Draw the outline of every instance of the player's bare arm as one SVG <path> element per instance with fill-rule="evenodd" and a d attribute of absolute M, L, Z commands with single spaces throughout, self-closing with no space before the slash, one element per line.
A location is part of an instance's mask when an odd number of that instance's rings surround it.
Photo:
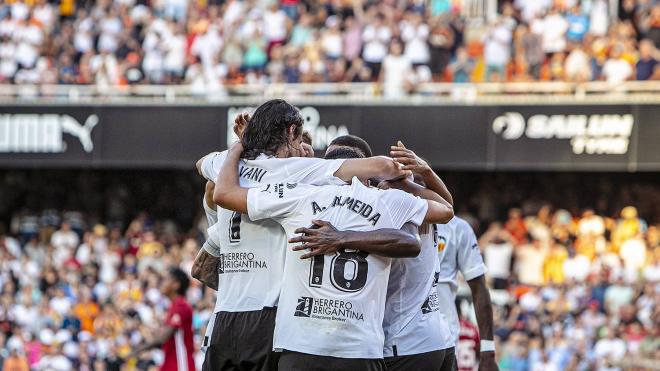
<path fill-rule="evenodd" d="M 239 182 L 238 165 L 243 148 L 241 142 L 233 144 L 229 151 L 216 181 L 216 186 L 214 190 L 213 201 L 223 208 L 244 213 L 248 213 L 247 202 L 248 189 L 241 187 Z"/>
<path fill-rule="evenodd" d="M 390 154 L 395 161 L 402 165 L 402 170 L 409 170 L 421 177 L 424 183 L 427 188 L 436 192 L 444 199 L 448 202 L 453 205 L 453 199 L 448 189 L 442 180 L 424 160 L 418 156 L 411 150 L 406 148 L 402 142 L 398 141 L 396 146 L 391 146 Z"/>
<path fill-rule="evenodd" d="M 191 276 L 201 282 L 206 286 L 214 290 L 218 290 L 218 280 L 217 267 L 219 262 L 218 258 L 209 253 L 204 247 L 198 253 L 193 263 L 191 270 Z M 214 183 L 208 180 L 205 187 L 204 201 L 208 207 L 216 211 L 217 207 L 213 201 Z"/>
<path fill-rule="evenodd" d="M 191 269 L 191 276 L 201 282 L 206 286 L 217 291 L 219 282 L 218 267 L 219 259 L 208 252 L 206 249 L 202 248 L 196 256 Z"/>
<path fill-rule="evenodd" d="M 468 284 L 471 290 L 473 300 L 475 307 L 475 312 L 480 336 L 482 340 L 493 341 L 493 315 L 491 299 L 486 284 L 485 275 L 480 276 L 468 281 Z M 479 371 L 490 371 L 499 370 L 495 360 L 495 351 L 482 351 L 480 355 Z"/>
<path fill-rule="evenodd" d="M 389 180 L 402 178 L 412 174 L 407 170 L 402 170 L 398 163 L 388 157 L 382 156 L 374 156 L 374 157 L 355 159 L 347 159 L 333 175 L 347 182 L 351 181 L 353 177 L 357 177 L 362 181 L 374 178 Z"/>
<path fill-rule="evenodd" d="M 299 228 L 294 232 L 302 235 L 289 239 L 289 243 L 302 243 L 293 247 L 293 251 L 311 250 L 299 258 L 304 259 L 319 255 L 332 254 L 341 249 L 355 249 L 387 257 L 401 258 L 406 257 L 415 257 L 420 254 L 421 247 L 417 238 L 413 235 L 402 230 L 390 229 L 382 229 L 368 232 L 354 231 L 338 231 L 330 222 L 319 220 L 312 221 L 314 228 Z"/>
<path fill-rule="evenodd" d="M 129 358 L 135 358 L 141 353 L 147 350 L 162 346 L 169 339 L 175 334 L 176 330 L 174 327 L 165 325 L 158 329 L 151 340 L 152 341 L 147 342 L 136 347 L 130 354 Z"/>

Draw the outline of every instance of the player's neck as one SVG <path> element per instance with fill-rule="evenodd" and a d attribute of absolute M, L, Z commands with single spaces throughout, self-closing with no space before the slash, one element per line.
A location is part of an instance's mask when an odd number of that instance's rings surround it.
<path fill-rule="evenodd" d="M 290 157 L 290 152 L 288 148 L 286 148 L 286 146 L 281 147 L 283 148 L 277 149 L 279 150 L 275 153 L 275 157 L 278 158 L 286 158 Z"/>

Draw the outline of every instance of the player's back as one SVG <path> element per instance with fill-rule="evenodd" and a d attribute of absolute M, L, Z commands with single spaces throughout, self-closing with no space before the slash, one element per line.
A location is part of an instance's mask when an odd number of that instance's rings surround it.
<path fill-rule="evenodd" d="M 290 246 L 287 250 L 284 281 L 276 323 L 274 347 L 311 354 L 347 358 L 382 358 L 383 331 L 382 322 L 391 259 L 355 250 L 341 250 L 332 255 L 318 256 L 308 260 L 300 260 L 301 252 L 293 251 Z M 351 186 L 328 186 L 316 187 L 299 184 L 279 185 L 269 194 L 263 190 L 252 189 L 247 197 L 251 216 L 275 218 L 284 226 L 288 236 L 293 238 L 295 229 L 302 227 L 309 227 L 313 219 L 329 221 L 339 230 L 369 231 L 384 228 L 400 229 L 405 222 L 412 221 L 420 225 L 426 212 L 427 202 L 397 190 L 384 191 L 367 187 L 354 178 Z"/>
<path fill-rule="evenodd" d="M 418 228 L 412 228 L 408 225 L 404 226 L 404 230 L 414 234 L 419 233 L 421 248 L 420 254 L 416 257 L 392 260 L 383 327 L 385 332 L 385 346 L 384 353 L 385 357 L 417 354 L 440 350 L 447 348 L 446 344 L 451 343 L 451 332 L 440 310 L 442 304 L 439 300 L 436 287 L 438 282 L 439 272 L 437 228 L 436 224 L 425 224 Z"/>
<path fill-rule="evenodd" d="M 218 207 L 218 221 L 210 230 L 213 240 L 218 242 L 220 250 L 218 273 L 219 273 L 219 293 L 215 311 L 239 312 L 260 310 L 265 307 L 275 307 L 278 303 L 284 267 L 286 236 L 281 226 L 272 220 L 268 219 L 253 221 L 246 215 Z M 276 159 L 263 155 L 254 160 L 243 161 L 239 162 L 239 180 L 242 187 L 252 188 L 289 179 L 302 182 L 319 183 L 340 182 L 331 175 L 341 166 L 343 160 L 326 161 L 319 159 L 298 158 Z M 227 152 L 209 154 L 202 163 L 202 173 L 207 179 L 215 181 L 224 162 Z"/>
<path fill-rule="evenodd" d="M 438 257 L 440 264 L 440 275 L 437 289 L 440 300 L 449 303 L 454 303 L 458 286 L 456 278 L 459 271 L 467 281 L 484 274 L 486 272 L 474 232 L 469 224 L 464 220 L 458 217 L 454 217 L 446 224 L 437 224 L 439 241 L 438 252 Z M 440 308 L 449 323 L 453 341 L 457 341 L 459 329 L 459 318 L 455 305 L 447 305 Z"/>

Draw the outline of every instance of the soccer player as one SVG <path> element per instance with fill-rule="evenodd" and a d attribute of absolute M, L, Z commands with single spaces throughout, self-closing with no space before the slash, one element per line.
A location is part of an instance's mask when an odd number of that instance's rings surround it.
<path fill-rule="evenodd" d="M 456 278 L 459 270 L 468 283 L 471 290 L 481 340 L 479 346 L 479 371 L 486 371 L 498 370 L 495 360 L 495 350 L 493 338 L 493 317 L 491 301 L 485 278 L 486 270 L 474 232 L 469 224 L 464 220 L 455 216 L 448 224 L 438 225 L 438 236 L 439 240 L 438 253 L 438 258 L 440 262 L 440 276 L 437 288 L 440 301 L 448 304 L 440 307 L 449 323 L 452 335 L 451 340 L 448 346 L 455 347 L 459 336 L 460 325 L 457 310 L 455 305 L 457 286 Z M 470 357 L 457 357 L 463 364 L 457 365 L 461 370 L 469 369 L 470 365 L 464 364 Z M 464 341 L 463 346 L 468 345 Z"/>
<path fill-rule="evenodd" d="M 439 262 L 437 256 L 437 237 L 435 225 L 424 224 L 419 230 L 421 245 L 421 253 L 416 257 L 393 260 L 389 280 L 383 327 L 385 336 L 384 352 L 387 369 L 391 371 L 420 370 L 442 370 L 453 365 L 453 352 L 444 363 L 451 334 L 447 324 L 439 310 L 440 303 L 436 289 L 439 272 Z M 418 184 L 430 184 L 434 191 L 451 202 L 451 195 L 442 181 L 432 170 L 429 165 L 400 142 L 391 148 L 391 156 L 407 170 L 411 170 L 419 179 Z M 334 227 L 324 222 L 318 229 L 308 230 L 304 229 L 305 235 L 293 240 L 307 243 L 306 247 L 325 245 L 326 249 L 335 250 L 341 239 Z M 357 150 L 362 154 L 371 154 L 371 150 L 365 141 L 356 136 L 342 136 L 332 142 L 325 157 L 344 149 Z M 406 181 L 383 182 L 378 186 L 383 189 L 396 188 L 405 190 L 410 186 L 417 187 Z M 418 228 L 414 227 L 411 233 L 418 235 Z"/>
<path fill-rule="evenodd" d="M 438 281 L 440 267 L 437 257 L 438 236 L 436 224 L 423 224 L 418 231 L 421 243 L 421 253 L 415 258 L 393 260 L 391 269 L 384 322 L 385 342 L 384 352 L 387 369 L 391 371 L 416 371 L 420 370 L 437 371 L 451 370 L 448 366 L 454 362 L 448 344 L 451 335 L 446 321 L 440 311 L 440 306 L 446 304 L 439 300 L 436 288 Z M 412 171 L 416 178 L 416 182 L 434 191 L 451 203 L 452 197 L 445 185 L 427 163 L 406 147 L 399 141 L 396 146 L 392 146 L 390 153 L 393 159 L 402 165 L 403 169 Z M 382 182 L 379 188 L 396 188 L 408 191 L 412 182 Z M 445 358 L 451 359 L 451 363 L 445 362 Z"/>
<path fill-rule="evenodd" d="M 151 341 L 138 347 L 132 352 L 133 357 L 146 350 L 161 346 L 165 357 L 164 361 L 160 369 L 162 371 L 195 371 L 195 366 L 193 358 L 193 334 L 192 323 L 193 311 L 191 305 L 186 301 L 185 296 L 190 283 L 188 276 L 185 272 L 178 268 L 173 267 L 169 269 L 162 285 L 162 292 L 172 301 L 166 316 L 165 322 Z"/>
<path fill-rule="evenodd" d="M 327 159 L 327 155 L 338 149 L 342 148 L 346 148 L 357 151 L 364 157 L 371 157 L 373 156 L 371 148 L 369 144 L 364 139 L 354 135 L 344 135 L 338 137 L 331 141 L 329 145 L 326 150 L 326 154 L 325 158 Z"/>
<path fill-rule="evenodd" d="M 247 215 L 222 208 L 217 208 L 218 222 L 209 231 L 209 237 L 200 255 L 212 256 L 218 260 L 219 285 L 215 313 L 215 322 L 204 364 L 205 369 L 267 370 L 276 368 L 278 354 L 272 353 L 272 337 L 275 324 L 275 315 L 280 295 L 287 239 L 280 225 L 271 220 L 252 221 Z M 311 154 L 301 145 L 303 120 L 298 110 L 283 100 L 271 100 L 258 107 L 245 126 L 241 140 L 247 149 L 239 170 L 241 185 L 247 187 L 258 187 L 283 181 L 318 184 L 344 184 L 356 175 L 363 179 L 374 177 L 396 178 L 406 174 L 390 159 L 383 157 L 349 160 L 327 160 L 311 158 L 292 157 Z M 208 155 L 198 162 L 198 168 L 206 179 L 216 181 L 215 192 L 219 192 L 217 179 L 224 177 L 220 169 L 227 156 L 227 151 Z"/>
<path fill-rule="evenodd" d="M 207 253 L 202 248 L 194 261 L 191 273 L 192 277 L 199 280 L 205 285 L 217 291 L 218 287 L 217 260 Z M 202 201 L 203 206 L 209 227 L 214 225 L 218 222 L 217 215 L 217 207 L 213 201 L 214 182 L 210 181 L 206 181 L 204 197 Z"/>
<path fill-rule="evenodd" d="M 391 258 L 359 250 L 339 250 L 333 255 L 314 256 L 309 260 L 304 260 L 303 248 L 287 249 L 283 286 L 278 309 L 273 347 L 284 351 L 279 363 L 279 370 L 384 370 L 382 323 Z M 328 221 L 343 230 L 360 231 L 371 231 L 381 228 L 399 229 L 408 221 L 418 226 L 424 222 L 443 223 L 453 217 L 453 208 L 437 194 L 424 193 L 430 200 L 425 200 L 398 190 L 380 190 L 368 187 L 355 178 L 350 185 L 314 186 L 296 183 L 284 182 L 249 189 L 240 187 L 237 164 L 243 148 L 238 144 L 230 149 L 214 194 L 214 201 L 222 207 L 248 214 L 251 220 L 274 219 L 284 227 L 289 237 L 295 237 L 296 231 L 316 219 Z M 419 187 L 418 194 L 428 191 Z"/>

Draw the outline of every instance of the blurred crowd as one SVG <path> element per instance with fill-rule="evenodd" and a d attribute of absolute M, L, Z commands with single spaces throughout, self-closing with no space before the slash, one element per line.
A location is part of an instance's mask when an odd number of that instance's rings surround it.
<path fill-rule="evenodd" d="M 622 0 L 618 10 L 606 0 L 528 0 L 496 1 L 497 15 L 489 16 L 485 11 L 468 19 L 465 7 L 473 7 L 478 1 L 435 0 L 93 0 L 7 0 L 0 3 L 0 82 L 19 84 L 95 84 L 101 87 L 134 84 L 187 84 L 201 92 L 222 92 L 227 85 L 281 82 L 360 82 L 381 81 L 382 94 L 394 96 L 404 94 L 420 82 L 437 81 L 459 82 L 504 81 L 579 81 L 602 80 L 613 82 L 660 79 L 660 69 L 656 68 L 660 43 L 660 3 L 656 0 Z"/>
<path fill-rule="evenodd" d="M 496 304 L 496 337 L 499 343 L 498 362 L 502 370 L 617 370 L 635 365 L 640 370 L 642 363 L 660 359 L 660 254 L 660 225 L 649 225 L 639 218 L 636 207 L 628 206 L 622 209 L 619 215 L 611 217 L 596 214 L 592 209 L 586 209 L 576 215 L 562 209 L 555 210 L 549 205 L 544 205 L 533 214 L 524 214 L 519 208 L 510 209 L 507 220 L 493 223 L 479 239 L 493 290 L 493 299 Z"/>
<path fill-rule="evenodd" d="M 609 186 L 598 176 L 553 175 L 553 183 L 539 181 L 548 178 L 506 174 L 473 176 L 449 174 L 444 177 L 455 192 L 459 214 L 474 226 L 486 262 L 494 304 L 498 360 L 501 370 L 619 370 L 622 364 L 660 358 L 660 223 L 657 207 L 660 196 L 657 187 L 645 187 L 646 176 L 639 175 L 632 186 L 624 184 L 631 176 L 602 175 L 611 181 Z M 35 189 L 43 204 L 55 208 L 39 211 L 21 210 L 15 205 L 10 219 L 0 229 L 0 370 L 117 370 L 128 367 L 149 368 L 163 360 L 159 350 L 145 354 L 138 365 L 123 363 L 132 346 L 150 338 L 169 304 L 159 289 L 166 267 L 176 265 L 189 272 L 207 227 L 201 206 L 201 194 L 191 190 L 200 184 L 185 181 L 182 175 L 173 182 L 171 172 L 148 174 L 134 179 L 135 189 L 108 180 L 120 178 L 116 173 L 81 172 L 77 178 L 68 172 L 58 173 L 61 185 L 69 190 L 100 184 L 92 191 L 75 191 L 86 197 L 73 197 L 63 204 L 56 204 L 39 181 L 49 182 L 41 171 L 34 178 L 20 172 L 6 174 L 0 193 L 32 206 L 31 197 L 21 196 L 15 189 Z M 198 350 L 216 295 L 194 280 L 187 297 L 195 307 L 194 326 Z M 190 194 L 188 199 L 164 198 L 170 214 L 159 212 L 161 196 L 149 184 L 166 184 L 158 179 L 168 179 Z M 571 182 L 581 183 L 588 192 L 608 201 L 604 203 L 583 197 Z M 172 208 L 193 210 L 185 215 L 198 215 L 179 222 Z M 466 194 L 457 179 L 464 179 L 481 191 Z M 137 212 L 121 206 L 123 202 L 150 210 L 150 214 Z M 106 211 L 100 214 L 71 210 L 90 208 Z M 132 173 L 122 173 L 121 178 L 129 179 Z M 553 191 L 536 195 L 546 188 Z M 647 179 L 653 184 L 658 176 Z M 165 194 L 178 191 L 164 189 Z"/>
<path fill-rule="evenodd" d="M 116 370 L 130 368 L 148 369 L 161 363 L 164 356 L 160 350 L 154 350 L 142 357 L 138 363 L 127 364 L 124 360 L 135 346 L 149 340 L 164 319 L 169 303 L 167 298 L 161 293 L 160 286 L 168 267 L 177 265 L 189 273 L 199 248 L 199 235 L 182 233 L 174 223 L 156 221 L 144 215 L 135 218 L 125 229 L 109 228 L 101 224 L 86 226 L 79 213 L 47 213 L 38 223 L 35 233 L 0 234 L 0 370 Z M 193 321 L 196 350 L 200 349 L 202 336 L 215 304 L 215 294 L 194 281 L 187 295 L 195 310 Z M 200 370 L 203 359 L 202 355 L 198 350 L 195 360 Z"/>

